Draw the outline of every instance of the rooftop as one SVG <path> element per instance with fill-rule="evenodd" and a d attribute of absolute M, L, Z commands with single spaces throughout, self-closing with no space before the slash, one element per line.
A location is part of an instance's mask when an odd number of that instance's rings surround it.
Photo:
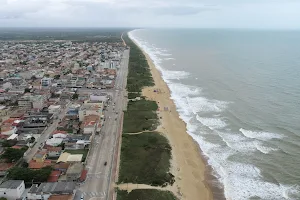
<path fill-rule="evenodd" d="M 1 188 L 15 189 L 18 188 L 24 181 L 22 180 L 9 180 L 4 182 L 0 185 L 0 189 Z"/>
<path fill-rule="evenodd" d="M 73 182 L 56 182 L 50 183 L 52 182 L 45 182 L 47 183 L 42 183 L 38 186 L 37 184 L 32 185 L 32 186 L 29 191 L 29 193 L 32 193 L 39 194 L 42 192 L 45 194 L 73 194 L 73 192 L 75 189 L 75 183 Z"/>

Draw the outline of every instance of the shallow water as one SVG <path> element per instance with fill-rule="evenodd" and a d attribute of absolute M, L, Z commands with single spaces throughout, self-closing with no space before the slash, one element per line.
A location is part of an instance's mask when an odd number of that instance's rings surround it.
<path fill-rule="evenodd" d="M 224 187 L 225 195 L 228 199 L 240 200 L 249 199 L 300 199 L 300 172 L 298 168 L 300 161 L 300 66 L 300 32 L 268 31 L 214 30 L 153 30 L 136 30 L 129 33 L 130 37 L 136 41 L 151 58 L 161 72 L 171 91 L 171 95 L 176 105 L 181 118 L 187 123 L 188 132 L 200 146 L 215 174 Z"/>

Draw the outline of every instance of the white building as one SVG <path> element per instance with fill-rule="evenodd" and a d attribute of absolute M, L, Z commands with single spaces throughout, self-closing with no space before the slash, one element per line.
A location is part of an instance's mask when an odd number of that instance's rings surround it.
<path fill-rule="evenodd" d="M 42 95 L 34 95 L 36 96 L 30 95 L 24 95 L 24 96 L 18 99 L 18 106 L 22 108 L 29 109 L 34 108 L 38 109 L 42 109 L 44 107 L 45 97 Z"/>
<path fill-rule="evenodd" d="M 23 180 L 9 180 L 5 182 L 3 182 L 0 186 L 0 197 L 4 197 L 8 199 L 16 199 L 20 198 L 25 190 L 25 185 Z"/>
<path fill-rule="evenodd" d="M 99 94 L 101 95 L 94 94 L 92 94 L 90 95 L 90 99 L 91 101 L 100 102 L 107 102 L 108 98 L 107 94 L 101 94 L 103 95 Z"/>
<path fill-rule="evenodd" d="M 61 111 L 61 106 L 59 105 L 51 105 L 48 107 L 48 111 L 50 114 L 54 114 L 59 113 L 60 109 Z"/>
<path fill-rule="evenodd" d="M 41 79 L 41 86 L 43 87 L 47 87 L 51 85 L 52 79 L 50 78 L 45 77 Z"/>

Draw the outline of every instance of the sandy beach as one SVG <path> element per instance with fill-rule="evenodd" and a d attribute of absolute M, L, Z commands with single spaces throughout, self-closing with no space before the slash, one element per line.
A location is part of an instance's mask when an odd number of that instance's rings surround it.
<path fill-rule="evenodd" d="M 160 73 L 157 69 L 148 55 L 144 52 L 151 70 L 152 75 L 155 83 L 155 87 L 148 87 L 143 89 L 143 94 L 147 99 L 156 101 L 160 109 L 159 114 L 161 124 L 157 130 L 166 136 L 168 139 L 172 148 L 171 173 L 175 176 L 176 182 L 170 189 L 176 195 L 182 199 L 191 200 L 207 200 L 214 199 L 211 190 L 205 182 L 205 174 L 206 166 L 199 151 L 199 148 L 195 141 L 186 133 L 186 124 L 180 119 L 174 103 L 170 98 L 170 92 L 168 86 L 163 80 Z M 168 106 L 168 110 L 163 109 Z M 155 90 L 159 92 L 154 92 Z"/>

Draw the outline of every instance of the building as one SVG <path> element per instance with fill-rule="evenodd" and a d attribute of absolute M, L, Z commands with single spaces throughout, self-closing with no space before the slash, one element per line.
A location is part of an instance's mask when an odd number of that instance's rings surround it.
<path fill-rule="evenodd" d="M 65 152 L 61 154 L 57 161 L 57 163 L 63 162 L 61 163 L 70 163 L 81 162 L 83 157 L 83 155 L 81 154 L 72 154 Z"/>
<path fill-rule="evenodd" d="M 44 162 L 47 156 L 47 150 L 45 149 L 38 151 L 34 156 L 32 159 L 37 162 Z"/>
<path fill-rule="evenodd" d="M 75 183 L 71 182 L 48 182 L 46 183 L 41 183 L 40 185 L 36 184 L 33 184 L 27 194 L 27 199 L 30 200 L 39 200 L 44 199 L 42 200 L 47 200 L 51 197 L 49 196 L 60 195 L 73 195 L 75 192 Z"/>
<path fill-rule="evenodd" d="M 108 98 L 108 95 L 104 93 L 99 93 L 101 94 L 91 94 L 90 97 L 90 101 L 99 102 L 107 102 Z"/>
<path fill-rule="evenodd" d="M 101 118 L 103 114 L 102 112 L 103 110 L 103 103 L 99 103 L 95 104 L 86 103 L 82 105 L 79 110 L 79 121 L 83 121 L 86 116 L 91 115 L 95 115 L 100 117 Z"/>
<path fill-rule="evenodd" d="M 48 166 L 52 166 L 53 165 L 51 161 L 52 160 L 46 160 L 42 162 L 36 162 L 35 160 L 31 160 L 28 164 L 29 164 L 28 167 L 29 168 L 35 170 L 37 170 Z"/>
<path fill-rule="evenodd" d="M 62 148 L 60 147 L 56 147 L 50 146 L 48 147 L 47 148 L 47 153 L 48 157 L 59 157 L 62 151 Z"/>
<path fill-rule="evenodd" d="M 41 86 L 43 87 L 47 87 L 51 86 L 52 80 L 52 78 L 49 78 L 45 77 L 41 79 Z"/>
<path fill-rule="evenodd" d="M 3 182 L 0 186 L 0 196 L 3 197 L 10 199 L 16 199 L 20 198 L 23 193 L 25 190 L 25 185 L 23 180 L 10 180 Z"/>
<path fill-rule="evenodd" d="M 17 128 L 14 126 L 8 124 L 6 125 L 2 125 L 1 128 L 1 135 L 4 135 L 9 136 L 17 133 Z"/>
<path fill-rule="evenodd" d="M 73 200 L 73 195 L 66 195 L 62 194 L 64 195 L 52 195 L 47 199 L 50 200 Z"/>
<path fill-rule="evenodd" d="M 60 112 L 61 108 L 61 106 L 59 105 L 50 105 L 48 108 L 48 112 L 52 114 L 55 114 Z"/>
<path fill-rule="evenodd" d="M 22 97 L 18 99 L 18 105 L 20 108 L 29 109 L 42 109 L 44 106 L 45 101 L 45 97 L 42 95 L 27 95 L 27 94 Z"/>
<path fill-rule="evenodd" d="M 83 167 L 82 163 L 75 163 L 71 165 L 68 169 L 66 173 L 66 180 L 69 181 L 76 181 L 80 179 L 83 168 Z"/>

